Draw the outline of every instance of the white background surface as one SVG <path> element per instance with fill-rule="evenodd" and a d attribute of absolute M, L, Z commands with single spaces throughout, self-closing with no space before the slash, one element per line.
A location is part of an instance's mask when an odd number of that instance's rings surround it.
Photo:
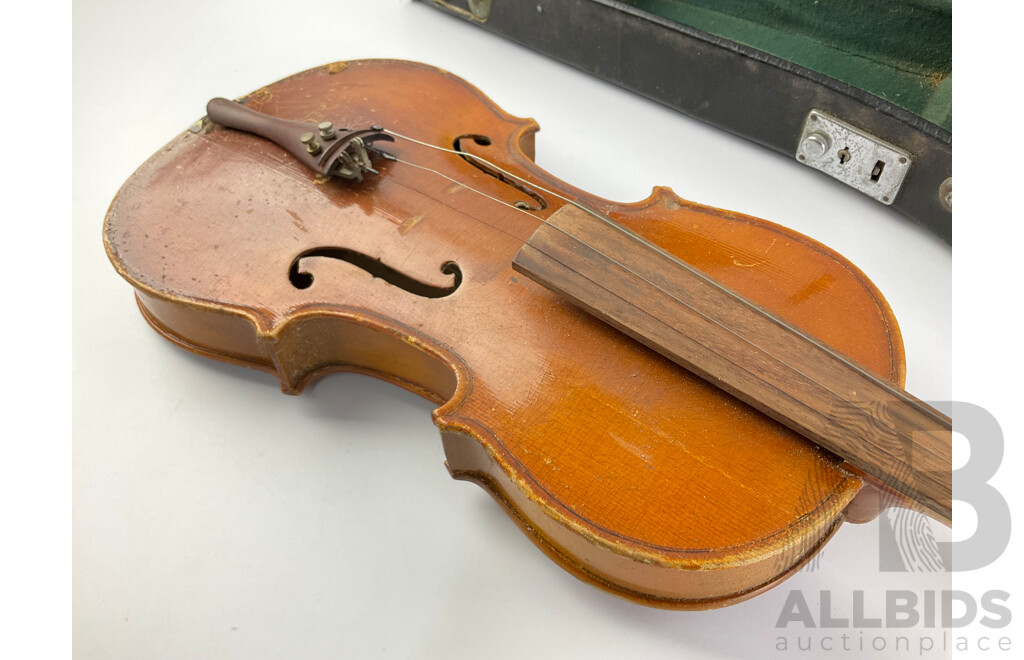
<path fill-rule="evenodd" d="M 449 480 L 428 403 L 393 386 L 355 375 L 331 375 L 297 398 L 282 396 L 271 376 L 194 357 L 158 337 L 139 316 L 131 291 L 105 260 L 100 234 L 103 214 L 118 188 L 145 159 L 202 115 L 211 96 L 237 97 L 290 74 L 332 61 L 378 57 L 413 59 L 445 68 L 477 85 L 507 112 L 538 119 L 537 161 L 562 179 L 613 200 L 644 199 L 654 184 L 668 185 L 684 198 L 770 219 L 810 235 L 843 254 L 865 271 L 887 297 L 901 325 L 908 353 L 908 389 L 923 399 L 951 399 L 951 254 L 948 246 L 883 206 L 793 161 L 741 141 L 415 2 L 80 2 L 74 7 L 73 293 L 74 297 L 73 638 L 77 658 L 596 657 L 775 657 L 776 624 L 786 593 L 799 587 L 816 608 L 818 590 L 833 590 L 838 613 L 849 615 L 851 590 L 948 589 L 948 575 L 882 575 L 877 570 L 877 525 L 845 526 L 823 553 L 820 566 L 747 603 L 710 613 L 665 612 L 636 606 L 575 580 L 547 559 L 476 485 Z M 652 139 L 608 147 L 608 136 L 637 125 Z"/>

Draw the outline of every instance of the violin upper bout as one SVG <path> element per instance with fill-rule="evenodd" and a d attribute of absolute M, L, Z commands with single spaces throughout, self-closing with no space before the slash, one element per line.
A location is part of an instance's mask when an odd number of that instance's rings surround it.
<path fill-rule="evenodd" d="M 905 353 L 899 324 L 887 300 L 868 276 L 848 259 L 822 243 L 782 225 L 745 214 L 704 205 L 681 198 L 668 187 L 657 186 L 649 197 L 637 203 L 608 203 L 608 214 L 616 221 L 756 303 L 837 349 L 878 375 L 902 387 L 906 376 Z"/>
<path fill-rule="evenodd" d="M 180 136 L 139 169 L 112 204 L 105 232 L 109 257 L 136 289 L 147 320 L 165 336 L 192 351 L 273 371 L 291 393 L 325 370 L 346 369 L 385 378 L 443 404 L 436 414 L 452 475 L 485 485 L 541 548 L 581 578 L 645 603 L 670 607 L 710 607 L 749 597 L 793 572 L 829 538 L 861 483 L 836 460 L 537 286 L 516 280 L 510 266 L 531 223 L 556 211 L 557 197 L 529 216 L 424 173 L 410 165 L 364 180 L 359 187 L 318 178 L 272 143 L 221 127 Z M 327 108 L 359 126 L 377 124 L 450 150 L 461 136 L 488 136 L 487 161 L 529 176 L 529 183 L 514 187 L 459 159 L 404 143 L 406 158 L 469 180 L 503 200 L 542 192 L 533 181 L 606 210 L 612 218 L 756 302 L 826 340 L 883 376 L 902 382 L 903 350 L 893 312 L 863 273 L 822 245 L 773 223 L 688 202 L 663 187 L 638 204 L 613 204 L 565 186 L 532 163 L 537 122 L 510 116 L 470 84 L 446 72 L 416 63 L 380 60 L 330 64 L 272 84 L 250 98 L 266 114 L 301 121 L 322 120 Z"/>

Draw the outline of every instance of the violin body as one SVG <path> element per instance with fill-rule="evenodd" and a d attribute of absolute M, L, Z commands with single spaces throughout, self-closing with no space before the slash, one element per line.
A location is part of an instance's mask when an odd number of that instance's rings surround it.
<path fill-rule="evenodd" d="M 178 136 L 133 174 L 110 207 L 103 236 L 112 265 L 134 286 L 142 315 L 164 337 L 193 352 L 275 373 L 286 393 L 298 393 L 311 381 L 333 371 L 355 371 L 392 382 L 439 404 L 432 416 L 441 433 L 450 474 L 485 487 L 541 550 L 579 578 L 649 606 L 707 609 L 743 600 L 782 581 L 816 553 L 845 520 L 861 521 L 878 511 L 864 501 L 872 487 L 838 458 L 512 270 L 513 258 L 538 226 L 572 199 L 583 202 L 897 385 L 904 384 L 904 354 L 898 325 L 886 301 L 862 272 L 825 246 L 776 224 L 682 200 L 663 187 L 638 204 L 615 203 L 571 187 L 539 168 L 532 160 L 536 122 L 509 116 L 473 86 L 446 72 L 410 62 L 372 60 L 327 65 L 274 83 L 240 100 L 245 106 L 276 117 L 353 126 L 380 125 L 425 143 L 474 153 L 527 181 L 516 182 L 464 157 L 400 140 L 386 148 L 399 159 L 375 163 L 380 174 L 358 182 L 324 178 L 271 142 L 206 120 Z"/>

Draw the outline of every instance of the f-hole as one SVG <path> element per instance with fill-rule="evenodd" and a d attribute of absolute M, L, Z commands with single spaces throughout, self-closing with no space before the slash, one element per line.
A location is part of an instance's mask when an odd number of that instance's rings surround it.
<path fill-rule="evenodd" d="M 395 269 L 379 260 L 352 249 L 337 247 L 320 247 L 303 252 L 292 261 L 289 271 L 289 280 L 296 289 L 308 289 L 313 283 L 313 275 L 302 270 L 300 262 L 305 258 L 324 257 L 344 261 L 360 268 L 374 277 L 379 278 L 412 294 L 427 298 L 441 298 L 453 294 L 462 283 L 463 275 L 458 265 L 452 261 L 445 262 L 440 269 L 441 273 L 452 276 L 452 283 L 448 286 L 436 286 L 423 282 Z"/>
<path fill-rule="evenodd" d="M 523 200 L 515 201 L 513 205 L 524 210 L 536 211 L 546 209 L 547 205 L 546 200 L 539 194 L 520 182 L 486 165 L 477 159 L 469 156 L 462 146 L 462 140 L 472 140 L 479 146 L 489 146 L 493 143 L 488 136 L 473 134 L 465 134 L 456 138 L 453 142 L 453 149 L 458 152 L 463 159 L 486 174 L 497 179 L 531 198 L 535 203 L 531 204 Z"/>

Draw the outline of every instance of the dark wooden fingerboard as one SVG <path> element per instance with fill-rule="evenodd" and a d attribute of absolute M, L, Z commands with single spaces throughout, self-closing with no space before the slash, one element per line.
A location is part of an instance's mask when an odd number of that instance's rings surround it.
<path fill-rule="evenodd" d="M 568 204 L 537 229 L 517 255 L 512 267 L 545 287 L 564 296 L 592 314 L 827 449 L 917 503 L 929 515 L 949 525 L 951 521 L 951 419 L 903 390 L 874 376 L 841 355 L 620 226 Z"/>

